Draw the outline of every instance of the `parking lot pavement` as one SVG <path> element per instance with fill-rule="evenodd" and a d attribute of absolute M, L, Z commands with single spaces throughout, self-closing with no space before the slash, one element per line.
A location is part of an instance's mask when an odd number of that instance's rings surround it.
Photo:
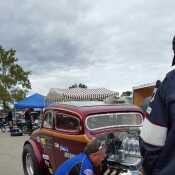
<path fill-rule="evenodd" d="M 28 139 L 28 136 L 21 136 L 11 137 L 9 133 L 4 133 L 0 132 L 0 174 L 3 175 L 24 175 L 22 167 L 22 149 L 24 141 Z"/>

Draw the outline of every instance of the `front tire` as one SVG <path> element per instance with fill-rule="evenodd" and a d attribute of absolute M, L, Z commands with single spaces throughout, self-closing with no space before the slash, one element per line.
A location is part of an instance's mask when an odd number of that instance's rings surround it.
<path fill-rule="evenodd" d="M 32 147 L 30 144 L 26 144 L 24 147 L 22 156 L 23 166 L 24 174 L 27 175 L 45 175 L 44 170 L 40 167 L 39 166 L 35 155 Z"/>

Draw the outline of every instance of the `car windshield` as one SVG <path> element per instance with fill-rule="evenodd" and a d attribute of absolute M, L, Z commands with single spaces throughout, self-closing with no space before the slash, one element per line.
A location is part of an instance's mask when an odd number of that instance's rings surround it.
<path fill-rule="evenodd" d="M 90 130 L 95 130 L 109 128 L 113 127 L 130 126 L 140 126 L 142 122 L 142 118 L 141 114 L 137 113 L 107 113 L 105 114 L 101 114 L 91 115 L 87 117 L 86 122 L 86 127 Z"/>

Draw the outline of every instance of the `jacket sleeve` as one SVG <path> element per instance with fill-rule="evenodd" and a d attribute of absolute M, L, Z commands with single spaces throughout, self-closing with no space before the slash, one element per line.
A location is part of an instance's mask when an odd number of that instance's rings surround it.
<path fill-rule="evenodd" d="M 143 157 L 143 168 L 145 172 L 145 174 L 151 174 L 152 171 L 159 158 L 159 156 L 161 153 L 163 147 L 164 147 L 166 140 L 168 128 L 168 113 L 166 105 L 166 100 L 165 98 L 167 93 L 167 89 L 168 83 L 167 78 L 165 78 L 162 84 L 157 90 L 155 94 L 152 98 L 149 106 L 147 112 L 149 113 L 147 118 L 145 118 L 141 132 L 140 139 L 140 147 L 141 153 Z"/>

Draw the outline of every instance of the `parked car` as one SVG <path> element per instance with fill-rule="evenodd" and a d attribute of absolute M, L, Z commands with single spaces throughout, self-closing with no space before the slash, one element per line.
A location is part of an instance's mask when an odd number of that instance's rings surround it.
<path fill-rule="evenodd" d="M 28 133 L 28 130 L 26 121 L 24 115 L 19 115 L 20 113 L 18 114 L 17 112 L 16 115 L 17 117 L 16 122 L 17 127 L 23 131 L 23 133 Z M 32 120 L 32 131 L 36 130 L 36 129 L 40 128 L 41 123 L 40 116 L 40 112 L 38 111 L 33 111 L 35 112 L 31 112 L 31 115 L 30 113 Z"/>
<path fill-rule="evenodd" d="M 121 173 L 128 171 L 138 171 L 141 167 L 141 159 L 138 138 L 143 115 L 139 108 L 135 106 L 103 105 L 93 104 L 92 106 L 88 101 L 87 103 L 73 104 L 71 101 L 70 104 L 60 104 L 52 105 L 46 108 L 44 114 L 40 129 L 34 131 L 28 140 L 24 143 L 22 159 L 23 157 L 23 167 L 25 175 L 46 175 L 53 174 L 60 164 L 61 164 L 67 159 L 79 153 L 83 150 L 87 143 L 94 139 L 98 139 L 107 145 L 107 158 L 104 164 L 99 170 L 99 174 L 103 174 L 104 170 L 111 172 L 116 171 Z"/>
<path fill-rule="evenodd" d="M 22 130 L 18 128 L 12 128 L 10 131 L 10 135 L 13 136 L 22 136 L 23 134 Z"/>
<path fill-rule="evenodd" d="M 33 121 L 38 120 L 40 120 L 41 116 L 40 118 L 40 111 L 34 111 L 30 113 L 30 115 Z"/>

